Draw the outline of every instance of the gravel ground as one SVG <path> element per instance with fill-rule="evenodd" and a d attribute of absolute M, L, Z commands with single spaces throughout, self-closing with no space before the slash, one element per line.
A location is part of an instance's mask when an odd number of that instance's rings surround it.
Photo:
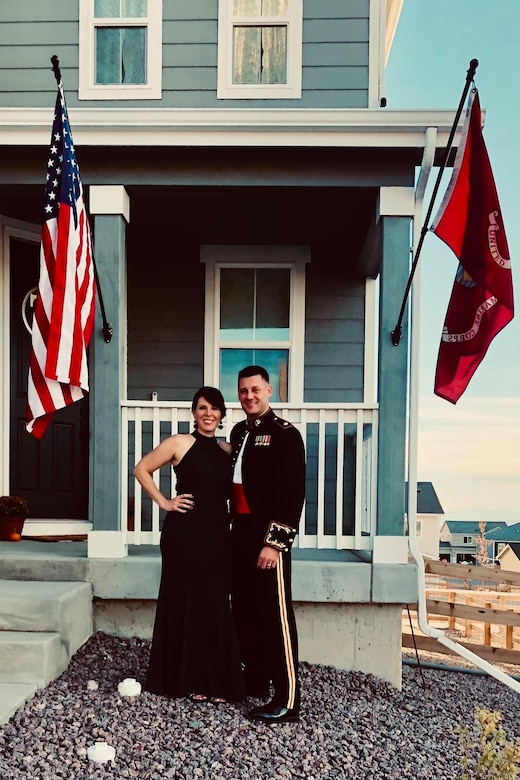
<path fill-rule="evenodd" d="M 145 693 L 133 698 L 119 696 L 116 685 L 127 676 L 144 681 L 150 643 L 136 638 L 122 639 L 97 633 L 80 649 L 63 675 L 37 694 L 0 729 L 0 780 L 95 780 L 103 778 L 238 780 L 301 778 L 306 780 L 354 778 L 361 780 L 417 778 L 448 780 L 461 776 L 459 742 L 453 731 L 456 724 L 473 726 L 475 706 L 500 711 L 509 740 L 520 734 L 520 711 L 517 693 L 493 678 L 457 672 L 403 667 L 403 688 L 401 693 L 371 675 L 341 671 L 322 665 L 301 664 L 302 710 L 300 723 L 271 726 L 249 722 L 245 716 L 252 703 L 237 705 L 198 705 L 183 699 L 168 699 Z M 115 761 L 98 765 L 88 760 L 86 749 L 97 741 L 106 741 L 116 749 Z M 100 686 L 91 691 L 86 683 L 94 679 Z M 452 658 L 438 658 L 452 665 Z"/>

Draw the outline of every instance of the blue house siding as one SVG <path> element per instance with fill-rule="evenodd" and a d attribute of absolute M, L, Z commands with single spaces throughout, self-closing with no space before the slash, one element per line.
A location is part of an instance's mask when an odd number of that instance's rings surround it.
<path fill-rule="evenodd" d="M 204 304 L 204 268 L 199 261 L 197 245 L 182 245 L 174 236 L 160 235 L 155 237 L 160 251 L 154 251 L 152 261 L 146 257 L 151 253 L 140 243 L 128 247 L 128 399 L 151 400 L 151 392 L 158 392 L 158 400 L 191 400 L 195 390 L 203 384 Z"/>
<path fill-rule="evenodd" d="M 330 107 L 361 108 L 368 106 L 368 82 L 369 0 L 352 0 L 346 3 L 341 0 L 304 0 L 303 51 L 303 101 L 310 101 L 313 107 Z"/>
<path fill-rule="evenodd" d="M 304 0 L 302 95 L 301 99 L 269 100 L 217 100 L 218 0 L 163 0 L 163 41 L 162 100 L 131 100 L 133 107 L 196 108 L 238 107 L 361 108 L 368 106 L 368 72 L 369 0 Z M 42 107 L 54 104 L 55 84 L 49 59 L 54 53 L 59 57 L 69 107 L 81 106 L 126 107 L 129 101 L 78 101 L 79 54 L 78 40 L 79 20 L 78 3 L 70 0 L 41 0 L 37 3 L 21 3 L 14 0 L 1 0 L 0 19 L 3 40 L 9 40 L 9 46 L 0 46 L 0 106 L 21 107 L 25 106 Z"/>
<path fill-rule="evenodd" d="M 16 0 L 2 0 L 0 6 L 0 105 L 14 107 L 39 107 L 54 106 L 56 84 L 51 68 L 50 57 L 56 53 L 66 68 L 68 86 L 72 91 L 75 102 L 78 82 L 78 3 L 67 0 L 43 0 L 33 3 Z"/>
<path fill-rule="evenodd" d="M 364 354 L 364 327 L 365 285 L 364 281 L 348 279 L 345 273 L 341 277 L 337 271 L 325 270 L 321 264 L 311 263 L 307 270 L 306 290 L 305 378 L 304 397 L 305 402 L 360 402 L 363 398 Z"/>

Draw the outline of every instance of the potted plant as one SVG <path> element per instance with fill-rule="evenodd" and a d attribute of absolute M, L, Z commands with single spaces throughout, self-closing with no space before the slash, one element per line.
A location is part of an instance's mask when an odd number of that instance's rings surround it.
<path fill-rule="evenodd" d="M 0 496 L 0 541 L 20 541 L 23 527 L 25 519 L 28 515 L 28 503 L 23 499 L 16 496 Z"/>

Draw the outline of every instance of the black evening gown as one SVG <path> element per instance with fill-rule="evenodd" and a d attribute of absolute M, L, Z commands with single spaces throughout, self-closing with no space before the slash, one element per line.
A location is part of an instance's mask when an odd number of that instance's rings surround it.
<path fill-rule="evenodd" d="M 245 695 L 239 652 L 229 602 L 232 560 L 227 500 L 231 483 L 231 460 L 213 437 L 206 437 L 194 431 L 195 442 L 174 469 L 177 477 L 177 492 L 194 494 L 194 508 L 187 513 L 169 512 L 165 518 L 161 536 L 162 571 L 146 685 L 146 691 L 178 698 L 194 693 L 240 701 Z"/>

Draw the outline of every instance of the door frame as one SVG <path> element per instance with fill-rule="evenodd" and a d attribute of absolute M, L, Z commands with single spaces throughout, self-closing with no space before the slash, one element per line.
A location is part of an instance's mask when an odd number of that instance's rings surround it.
<path fill-rule="evenodd" d="M 0 437 L 0 494 L 5 495 L 9 493 L 10 476 L 9 471 L 9 447 L 11 422 L 10 417 L 10 403 L 11 399 L 10 374 L 11 341 L 10 324 L 10 240 L 12 237 L 41 244 L 41 226 L 20 220 L 0 215 L 0 411 L 1 419 L 6 422 L 2 427 L 2 433 Z"/>

